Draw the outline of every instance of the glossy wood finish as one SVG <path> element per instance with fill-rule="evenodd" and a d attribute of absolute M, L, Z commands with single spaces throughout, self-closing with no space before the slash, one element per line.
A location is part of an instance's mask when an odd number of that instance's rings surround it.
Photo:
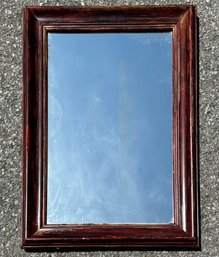
<path fill-rule="evenodd" d="M 23 214 L 22 237 L 22 247 L 26 249 L 66 249 L 85 250 L 114 249 L 156 249 L 160 248 L 183 249 L 199 249 L 198 184 L 198 143 L 197 132 L 198 128 L 197 115 L 197 70 L 196 66 L 197 54 L 197 42 L 196 11 L 194 6 L 186 5 L 178 6 L 104 7 L 88 7 L 84 8 L 72 7 L 26 7 L 24 11 L 24 32 L 23 73 L 24 95 L 23 108 L 24 112 L 23 131 Z M 174 224 L 140 225 L 97 225 L 93 224 L 85 225 L 46 225 L 47 163 L 47 32 L 67 32 L 71 33 L 86 32 L 126 32 L 172 31 L 173 37 L 173 158 L 174 180 Z"/>

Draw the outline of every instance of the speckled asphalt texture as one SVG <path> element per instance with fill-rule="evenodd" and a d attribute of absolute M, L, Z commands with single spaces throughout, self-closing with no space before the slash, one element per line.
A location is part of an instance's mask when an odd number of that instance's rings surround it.
<path fill-rule="evenodd" d="M 79 1 L 59 0 L 37 0 L 33 1 L 23 0 L 1 0 L 0 3 L 0 256 L 6 257 L 41 256 L 53 257 L 58 256 L 98 256 L 151 257 L 170 257 L 174 256 L 183 257 L 187 257 L 191 256 L 198 257 L 219 257 L 219 251 L 219 143 L 219 81 L 218 77 L 219 65 L 219 0 L 170 1 L 172 0 L 146 1 L 138 1 L 116 0 L 112 1 L 96 0 L 83 0 Z M 102 252 L 34 253 L 28 253 L 20 249 L 21 211 L 21 173 L 22 143 L 22 10 L 25 5 L 72 5 L 76 6 L 85 5 L 113 5 L 174 4 L 186 3 L 196 4 L 200 23 L 199 26 L 199 100 L 200 132 L 200 168 L 201 232 L 202 250 L 197 252 L 184 251 L 176 252 L 160 251 L 124 252 L 126 251 Z"/>

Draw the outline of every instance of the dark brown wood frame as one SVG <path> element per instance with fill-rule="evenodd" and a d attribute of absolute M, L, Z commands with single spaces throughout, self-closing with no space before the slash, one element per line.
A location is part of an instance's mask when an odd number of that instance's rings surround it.
<path fill-rule="evenodd" d="M 24 33 L 23 72 L 24 96 L 23 109 L 24 113 L 23 132 L 23 214 L 22 237 L 22 248 L 31 250 L 36 249 L 66 249 L 85 250 L 116 249 L 170 249 L 199 249 L 198 185 L 198 150 L 197 129 L 198 125 L 197 116 L 197 40 L 196 11 L 194 6 L 188 5 L 173 6 L 107 7 L 26 7 L 24 11 Z M 83 32 L 87 33 L 96 32 L 146 32 L 148 31 L 172 31 L 173 62 L 173 161 L 174 177 L 173 181 L 174 187 L 174 224 L 138 225 L 110 225 L 86 224 L 76 225 L 46 225 L 47 159 L 47 38 L 48 32 L 65 32 L 74 33 Z"/>

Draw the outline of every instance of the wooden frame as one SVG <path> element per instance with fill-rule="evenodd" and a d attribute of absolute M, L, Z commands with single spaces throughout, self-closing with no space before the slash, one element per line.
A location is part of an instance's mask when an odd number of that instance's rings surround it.
<path fill-rule="evenodd" d="M 63 249 L 88 250 L 111 249 L 156 249 L 160 248 L 183 249 L 199 249 L 198 183 L 198 159 L 197 154 L 198 148 L 197 131 L 198 127 L 197 116 L 197 70 L 196 66 L 197 58 L 197 38 L 196 11 L 194 6 L 185 5 L 177 6 L 105 7 L 26 7 L 24 11 L 24 32 L 23 73 L 24 95 L 23 108 L 24 112 L 23 133 L 23 214 L 22 237 L 22 248 L 29 249 Z M 101 32 L 110 31 L 115 32 L 172 31 L 173 39 L 172 43 L 173 47 L 173 145 L 174 193 L 174 224 L 139 225 L 46 225 L 47 162 L 47 34 L 52 31 L 61 32 Z"/>

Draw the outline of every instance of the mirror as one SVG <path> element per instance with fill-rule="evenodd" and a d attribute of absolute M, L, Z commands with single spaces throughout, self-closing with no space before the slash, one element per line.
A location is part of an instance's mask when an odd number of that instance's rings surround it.
<path fill-rule="evenodd" d="M 49 33 L 48 38 L 48 172 L 47 223 L 51 224 L 122 223 L 173 223 L 173 215 L 172 129 L 172 32 L 161 32 L 159 33 L 83 33 L 79 34 Z"/>
<path fill-rule="evenodd" d="M 199 249 L 198 167 L 197 72 L 197 42 L 196 7 L 189 5 L 157 6 L 50 7 L 28 6 L 24 9 L 23 64 L 23 178 L 22 247 L 26 250 L 83 250 L 95 250 L 190 249 Z"/>

